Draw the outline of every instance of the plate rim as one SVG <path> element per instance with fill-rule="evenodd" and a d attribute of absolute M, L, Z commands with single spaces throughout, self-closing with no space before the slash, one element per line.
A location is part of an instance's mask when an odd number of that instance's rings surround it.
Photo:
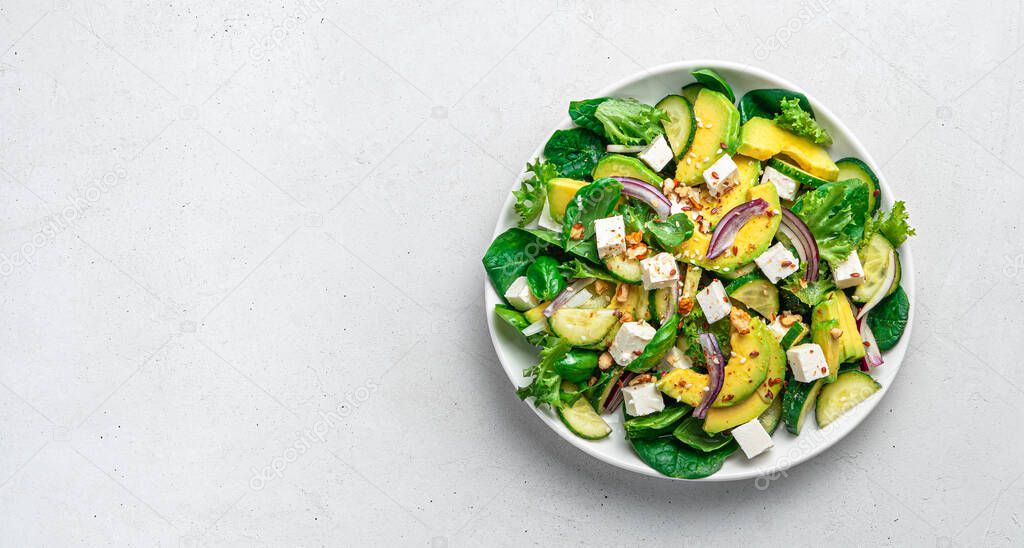
<path fill-rule="evenodd" d="M 892 379 L 874 395 L 856 407 L 842 424 L 842 429 L 820 430 L 824 439 L 794 459 L 776 459 L 772 465 L 746 469 L 726 475 L 717 472 L 705 478 L 688 479 L 665 476 L 650 467 L 634 454 L 635 462 L 627 463 L 611 459 L 602 453 L 593 442 L 576 437 L 551 412 L 543 410 L 524 400 L 522 404 L 528 406 L 540 420 L 564 440 L 594 458 L 612 466 L 647 476 L 672 481 L 695 482 L 729 482 L 774 476 L 814 458 L 837 443 L 856 429 L 865 418 L 873 412 L 895 381 L 906 355 L 915 321 L 915 283 L 913 254 L 908 241 L 899 246 L 902 276 L 901 284 L 911 304 L 906 328 L 897 345 L 886 352 L 887 361 L 882 366 L 893 370 Z M 704 68 L 745 73 L 773 83 L 781 88 L 800 92 L 805 95 L 818 116 L 822 115 L 848 139 L 850 148 L 876 172 L 884 198 L 894 202 L 894 194 L 881 169 L 868 150 L 848 126 L 829 109 L 802 88 L 784 78 L 764 69 L 743 63 L 716 59 L 696 59 L 665 63 L 633 73 L 603 88 L 592 96 L 597 97 L 613 95 L 626 86 L 669 73 Z M 484 304 L 488 332 L 498 360 L 514 388 L 518 388 L 517 375 L 503 351 L 504 341 L 499 340 L 495 326 L 493 305 L 502 301 L 485 274 L 483 278 Z M 515 201 L 512 194 L 525 172 L 520 171 L 508 191 L 499 213 L 491 241 L 510 227 L 503 219 Z M 549 132 L 574 127 L 567 113 Z M 544 146 L 543 142 L 533 152 L 529 161 L 541 157 Z"/>

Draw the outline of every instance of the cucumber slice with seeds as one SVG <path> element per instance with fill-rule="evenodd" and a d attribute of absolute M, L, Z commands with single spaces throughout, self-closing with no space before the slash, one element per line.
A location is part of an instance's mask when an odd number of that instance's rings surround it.
<path fill-rule="evenodd" d="M 680 159 L 688 152 L 696 130 L 696 123 L 692 103 L 684 97 L 677 95 L 668 95 L 655 105 L 668 115 L 668 120 L 663 120 L 662 125 L 676 160 Z"/>
<path fill-rule="evenodd" d="M 640 283 L 642 280 L 642 268 L 639 260 L 627 258 L 623 253 L 606 258 L 604 262 L 608 272 L 621 281 L 629 283 Z"/>
<path fill-rule="evenodd" d="M 613 431 L 610 427 L 585 398 L 581 397 L 571 406 L 558 408 L 556 413 L 569 430 L 579 437 L 588 440 L 597 440 L 608 436 Z M 562 386 L 564 390 L 574 391 L 578 388 L 571 383 L 563 382 Z"/>
<path fill-rule="evenodd" d="M 768 280 L 758 273 L 753 273 L 735 280 L 725 288 L 730 297 L 736 300 L 765 317 L 770 319 L 775 317 L 779 310 L 779 302 L 778 289 Z"/>
<path fill-rule="evenodd" d="M 836 162 L 836 165 L 839 169 L 839 175 L 837 180 L 858 179 L 866 183 L 869 190 L 868 201 L 869 199 L 869 213 L 873 213 L 878 209 L 880 202 L 880 185 L 877 177 L 867 164 L 857 158 L 851 157 L 847 157 Z"/>
<path fill-rule="evenodd" d="M 869 397 L 880 389 L 881 385 L 869 375 L 859 370 L 848 370 L 840 373 L 834 382 L 826 385 L 821 389 L 816 406 L 816 417 L 819 427 L 823 428 Z"/>
<path fill-rule="evenodd" d="M 893 250 L 891 243 L 882 235 L 875 233 L 858 252 L 864 271 L 864 281 L 854 291 L 852 298 L 855 302 L 866 302 L 879 290 L 879 286 L 884 282 L 885 272 L 888 266 L 889 252 Z M 899 284 L 900 277 L 899 273 L 889 291 L 894 291 Z M 897 254 L 896 258 L 898 270 L 899 259 Z"/>
<path fill-rule="evenodd" d="M 549 319 L 549 325 L 554 334 L 575 346 L 593 345 L 601 341 L 618 322 L 615 311 L 606 309 L 595 310 L 568 308 L 560 308 Z"/>
<path fill-rule="evenodd" d="M 790 374 L 787 379 L 787 385 L 782 400 L 782 417 L 787 430 L 794 435 L 799 435 L 811 410 L 814 406 L 824 383 L 824 379 L 819 379 L 811 383 L 802 383 L 795 381 Z"/>
<path fill-rule="evenodd" d="M 790 163 L 781 160 L 777 158 L 772 158 L 768 161 L 768 165 L 783 174 L 793 179 L 802 185 L 805 185 L 811 188 L 816 188 L 829 182 L 811 174 Z"/>

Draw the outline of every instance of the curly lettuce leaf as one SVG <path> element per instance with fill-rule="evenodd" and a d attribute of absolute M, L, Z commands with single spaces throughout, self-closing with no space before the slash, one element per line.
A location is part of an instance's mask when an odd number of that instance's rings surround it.
<path fill-rule="evenodd" d="M 647 145 L 656 137 L 664 133 L 661 121 L 667 119 L 667 114 L 659 109 L 630 98 L 624 99 L 612 98 L 600 103 L 594 111 L 594 117 L 601 122 L 605 135 L 611 143 L 623 145 Z"/>
<path fill-rule="evenodd" d="M 781 127 L 799 136 L 805 137 L 819 145 L 829 146 L 833 144 L 833 140 L 830 134 L 814 119 L 810 113 L 801 108 L 799 98 L 795 97 L 788 99 L 783 99 L 779 104 L 781 112 L 775 116 L 774 121 Z"/>
<path fill-rule="evenodd" d="M 555 363 L 569 352 L 572 347 L 565 339 L 555 338 L 548 341 L 549 345 L 542 349 L 539 354 L 539 363 L 524 370 L 524 377 L 533 377 L 531 384 L 517 389 L 517 394 L 521 399 L 534 398 L 534 405 L 539 407 L 546 404 L 555 407 L 561 407 L 563 403 L 561 391 L 561 378 L 555 368 Z"/>
<path fill-rule="evenodd" d="M 794 204 L 791 209 L 809 228 L 817 243 L 820 256 L 833 268 L 847 258 L 863 239 L 867 220 L 868 202 L 868 188 L 865 182 L 855 179 L 825 184 L 802 195 Z"/>
<path fill-rule="evenodd" d="M 619 279 L 613 276 L 603 268 L 597 267 L 574 258 L 573 260 L 562 264 L 560 270 L 565 277 L 570 279 L 593 278 L 617 283 Z"/>
<path fill-rule="evenodd" d="M 528 163 L 526 169 L 529 175 L 523 179 L 518 190 L 512 191 L 515 198 L 514 210 L 520 216 L 519 227 L 524 226 L 538 217 L 542 211 L 545 204 L 547 184 L 551 179 L 558 177 L 558 172 L 554 164 L 546 162 Z"/>
<path fill-rule="evenodd" d="M 897 201 L 888 215 L 884 215 L 880 213 L 873 219 L 868 219 L 868 224 L 865 235 L 865 242 L 873 233 L 878 232 L 883 236 L 895 247 L 900 246 L 908 237 L 916 235 L 916 230 L 909 225 L 909 218 L 904 201 Z"/>

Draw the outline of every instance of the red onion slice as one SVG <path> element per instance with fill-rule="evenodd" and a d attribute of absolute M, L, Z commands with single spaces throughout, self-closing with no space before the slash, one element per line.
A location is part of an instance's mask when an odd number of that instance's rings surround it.
<path fill-rule="evenodd" d="M 560 308 L 564 306 L 575 294 L 595 281 L 595 278 L 582 278 L 575 281 L 563 290 L 543 311 L 543 315 L 549 318 Z"/>
<path fill-rule="evenodd" d="M 738 205 L 727 212 L 717 225 L 710 241 L 707 254 L 707 259 L 714 259 L 726 251 L 733 243 L 738 232 L 753 216 L 765 213 L 770 205 L 763 199 L 759 198 L 754 200 Z"/>
<path fill-rule="evenodd" d="M 726 360 L 714 335 L 709 333 L 701 333 L 698 337 L 706 359 L 706 367 L 709 377 L 709 383 L 706 391 L 700 403 L 693 413 L 694 417 L 703 419 L 712 404 L 717 398 L 724 384 L 724 368 Z"/>
<path fill-rule="evenodd" d="M 804 222 L 796 215 L 787 209 L 782 207 L 782 218 L 779 230 L 788 237 L 796 248 L 801 259 L 807 266 L 803 280 L 808 283 L 816 281 L 819 273 L 819 252 L 815 238 Z"/>
<path fill-rule="evenodd" d="M 884 362 L 875 338 L 865 316 L 859 320 L 859 330 L 860 336 L 865 346 L 865 357 L 861 369 L 866 371 L 870 368 L 866 366 L 874 367 L 881 366 Z"/>
<path fill-rule="evenodd" d="M 624 371 L 617 381 L 614 382 L 604 406 L 602 410 L 605 413 L 610 413 L 616 410 L 622 404 L 623 398 L 621 389 L 631 381 L 638 374 L 630 371 Z"/>
<path fill-rule="evenodd" d="M 662 221 L 670 216 L 671 208 L 671 204 L 667 197 L 656 187 L 637 178 L 618 176 L 610 177 L 616 180 L 622 184 L 622 194 L 642 201 L 651 207 Z"/>
<path fill-rule="evenodd" d="M 895 251 L 890 249 L 888 258 L 888 262 L 885 273 L 885 278 L 883 282 L 879 287 L 877 292 L 871 298 L 866 305 L 861 309 L 856 318 L 859 319 L 866 316 L 868 312 L 878 305 L 887 294 L 892 285 L 895 281 L 896 269 L 896 260 Z"/>

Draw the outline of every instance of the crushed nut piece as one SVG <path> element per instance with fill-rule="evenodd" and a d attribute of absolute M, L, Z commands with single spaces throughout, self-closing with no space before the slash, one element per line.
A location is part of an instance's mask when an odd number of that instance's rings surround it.
<path fill-rule="evenodd" d="M 631 313 L 627 311 L 621 311 L 621 313 L 619 316 L 622 323 L 626 323 L 634 321 L 634 319 Z"/>
<path fill-rule="evenodd" d="M 627 245 L 634 244 L 634 245 L 642 242 L 643 234 L 641 231 L 637 231 L 630 233 L 626 234 L 625 238 Z"/>
<path fill-rule="evenodd" d="M 598 361 L 598 365 L 599 369 L 603 371 L 607 370 L 614 364 L 614 360 L 609 352 L 604 352 L 600 354 Z"/>
<path fill-rule="evenodd" d="M 730 320 L 734 329 L 741 334 L 748 334 L 751 330 L 751 318 L 748 313 L 734 306 L 730 312 Z"/>
<path fill-rule="evenodd" d="M 575 240 L 582 240 L 584 235 L 584 225 L 580 223 L 577 223 L 572 226 L 570 233 L 570 239 Z"/>
<path fill-rule="evenodd" d="M 680 315 L 683 316 L 689 315 L 693 308 L 694 304 L 693 299 L 685 297 L 681 297 L 678 302 L 678 310 Z"/>
<path fill-rule="evenodd" d="M 595 377 L 590 377 L 592 378 L 588 379 L 587 384 L 589 386 L 594 386 L 597 382 L 598 379 Z"/>
<path fill-rule="evenodd" d="M 640 260 L 645 259 L 649 251 L 649 250 L 646 244 L 642 243 L 638 243 L 633 245 L 628 246 L 626 253 L 627 258 Z"/>
<path fill-rule="evenodd" d="M 675 180 L 671 178 L 666 178 L 663 183 L 662 190 L 663 190 L 663 194 L 667 195 L 673 192 L 676 186 Z"/>
<path fill-rule="evenodd" d="M 832 328 L 829 333 L 833 339 L 839 339 L 843 334 L 843 330 L 839 328 Z"/>
<path fill-rule="evenodd" d="M 636 376 L 628 383 L 629 386 L 633 386 L 646 383 L 653 382 L 655 380 L 654 376 L 648 373 L 647 373 Z"/>
<path fill-rule="evenodd" d="M 596 294 L 604 294 L 609 288 L 611 284 L 604 280 L 597 280 L 593 283 Z"/>
<path fill-rule="evenodd" d="M 799 315 L 784 313 L 779 320 L 780 324 L 785 327 L 789 327 L 796 323 L 800 319 Z"/>
<path fill-rule="evenodd" d="M 616 301 L 623 303 L 627 301 L 629 297 L 629 286 L 626 284 L 620 284 L 616 291 Z"/>

